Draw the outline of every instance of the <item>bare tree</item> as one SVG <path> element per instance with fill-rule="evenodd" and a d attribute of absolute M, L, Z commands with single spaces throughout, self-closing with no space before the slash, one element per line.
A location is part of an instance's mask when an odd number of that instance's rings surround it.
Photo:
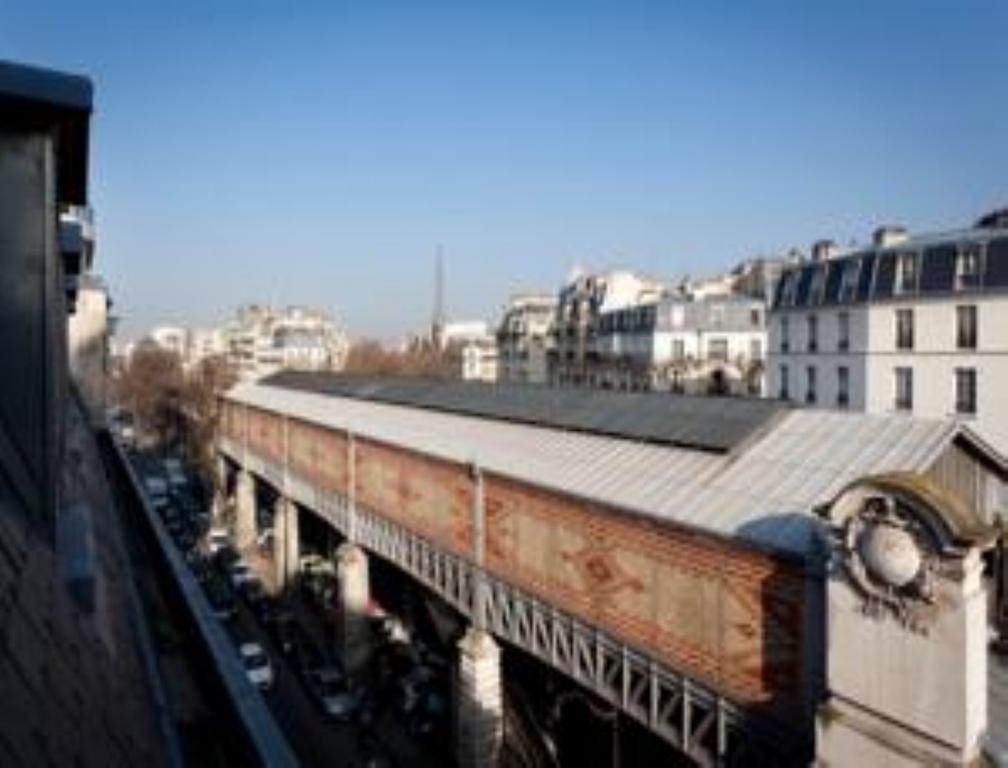
<path fill-rule="evenodd" d="M 115 391 L 119 401 L 134 417 L 139 434 L 144 435 L 159 445 L 168 445 L 178 441 L 180 431 L 178 408 L 178 400 L 183 384 L 182 364 L 177 355 L 149 342 L 141 342 L 133 352 L 129 364 L 121 373 L 116 382 Z"/>
<path fill-rule="evenodd" d="M 150 342 L 141 342 L 116 381 L 116 393 L 119 403 L 133 415 L 138 431 L 158 449 L 172 448 L 183 453 L 194 464 L 204 481 L 211 482 L 213 477 L 213 445 L 219 417 L 219 395 L 237 380 L 233 370 L 222 358 L 211 358 L 201 362 L 189 371 L 184 371 L 178 356 Z"/>

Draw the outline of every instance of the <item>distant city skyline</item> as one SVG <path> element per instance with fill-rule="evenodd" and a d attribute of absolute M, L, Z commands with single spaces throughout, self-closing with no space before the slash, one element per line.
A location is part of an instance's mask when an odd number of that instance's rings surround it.
<path fill-rule="evenodd" d="M 0 57 L 88 74 L 97 82 L 91 173 L 98 235 L 96 268 L 108 278 L 126 340 L 161 322 L 212 326 L 245 301 L 320 306 L 354 335 L 392 340 L 430 324 L 435 249 L 445 247 L 447 314 L 493 320 L 511 292 L 556 289 L 573 266 L 625 267 L 660 276 L 707 275 L 754 255 L 808 245 L 818 238 L 865 241 L 878 223 L 900 223 L 914 231 L 952 229 L 1007 201 L 1008 83 L 995 75 L 1008 66 L 1003 36 L 1008 7 L 999 2 L 851 4 L 826 9 L 775 1 L 758 10 L 642 4 L 553 4 L 544 12 L 529 3 L 476 9 L 467 5 L 338 8 L 316 3 L 291 10 L 227 2 L 155 8 L 116 3 L 59 5 L 42 1 L 6 9 L 0 31 Z"/>

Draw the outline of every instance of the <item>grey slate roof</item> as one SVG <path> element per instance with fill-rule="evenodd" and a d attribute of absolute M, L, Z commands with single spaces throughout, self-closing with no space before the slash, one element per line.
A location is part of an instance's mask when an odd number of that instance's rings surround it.
<path fill-rule="evenodd" d="M 729 451 L 760 432 L 788 408 L 785 404 L 772 400 L 700 397 L 659 393 L 618 393 L 604 390 L 564 389 L 509 383 L 488 383 L 360 376 L 311 372 L 283 371 L 263 380 L 263 384 L 280 388 L 506 421 L 722 453 Z"/>
<path fill-rule="evenodd" d="M 454 413 L 367 398 L 363 390 L 349 396 L 274 384 L 274 380 L 238 385 L 226 395 L 233 401 L 279 412 L 315 424 L 342 430 L 457 463 L 478 462 L 485 470 L 537 486 L 606 504 L 646 517 L 745 540 L 776 550 L 805 556 L 811 552 L 820 523 L 811 511 L 830 500 L 851 482 L 866 475 L 896 471 L 925 471 L 952 440 L 973 434 L 951 421 L 799 409 L 779 410 L 745 441 L 726 453 L 666 443 L 649 442 L 625 436 L 603 435 L 468 413 Z M 697 429 L 702 429 L 702 417 L 731 400 L 694 398 Z M 559 397 L 573 393 L 569 390 L 545 390 Z"/>

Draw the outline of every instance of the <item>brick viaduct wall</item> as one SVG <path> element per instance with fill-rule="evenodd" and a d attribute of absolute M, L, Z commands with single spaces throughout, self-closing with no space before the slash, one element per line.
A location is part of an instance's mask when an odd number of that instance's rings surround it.
<path fill-rule="evenodd" d="M 787 711 L 800 706 L 804 690 L 802 648 L 805 579 L 801 564 L 727 540 L 487 472 L 484 473 L 485 568 L 492 574 L 568 612 L 712 685 L 740 703 Z M 473 550 L 472 508 L 474 485 L 466 466 L 355 436 L 355 492 L 358 503 L 454 553 L 469 556 Z M 225 436 L 262 456 L 288 465 L 291 471 L 329 491 L 348 492 L 348 435 L 293 419 L 287 419 L 287 458 L 284 454 L 284 416 L 226 401 L 222 426 Z"/>

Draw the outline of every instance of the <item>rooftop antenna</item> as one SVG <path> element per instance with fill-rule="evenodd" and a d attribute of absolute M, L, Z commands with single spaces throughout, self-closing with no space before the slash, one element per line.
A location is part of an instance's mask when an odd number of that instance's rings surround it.
<path fill-rule="evenodd" d="M 444 280 L 443 247 L 439 244 L 436 252 L 434 302 L 431 335 L 432 344 L 437 349 L 441 348 L 445 320 L 444 311 Z"/>

